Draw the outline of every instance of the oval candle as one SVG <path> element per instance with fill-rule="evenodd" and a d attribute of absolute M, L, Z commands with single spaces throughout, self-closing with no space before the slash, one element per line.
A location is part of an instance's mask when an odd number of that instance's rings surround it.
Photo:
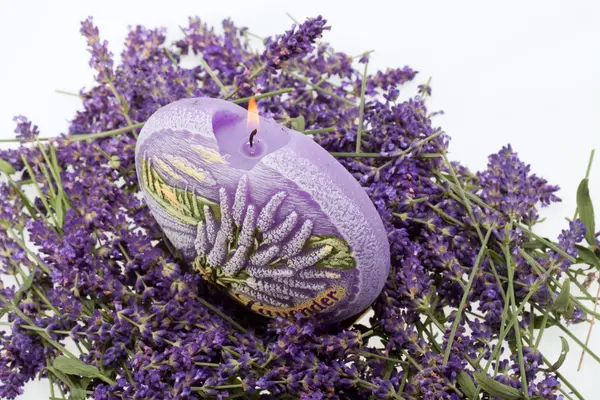
<path fill-rule="evenodd" d="M 370 305 L 381 291 L 389 272 L 390 257 L 387 236 L 379 215 L 364 190 L 341 164 L 309 137 L 278 124 L 271 119 L 259 117 L 232 103 L 218 99 L 196 98 L 177 101 L 158 110 L 144 125 L 136 147 L 136 166 L 141 187 L 151 211 L 173 245 L 192 266 L 207 279 L 222 285 L 231 296 L 252 310 L 268 317 L 294 317 L 298 312 L 307 317 L 315 315 L 329 321 L 339 321 L 358 313 Z"/>

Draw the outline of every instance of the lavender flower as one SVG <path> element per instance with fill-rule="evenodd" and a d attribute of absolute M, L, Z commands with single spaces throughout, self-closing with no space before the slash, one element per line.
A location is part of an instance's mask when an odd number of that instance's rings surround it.
<path fill-rule="evenodd" d="M 321 37 L 324 30 L 328 30 L 331 28 L 326 25 L 327 21 L 320 16 L 315 18 L 311 18 L 299 25 L 297 30 L 295 25 L 283 35 L 272 38 L 268 38 L 266 42 L 266 49 L 261 57 L 266 63 L 269 69 L 274 70 L 281 69 L 284 63 L 290 59 L 301 58 L 313 50 L 315 40 Z"/>
<path fill-rule="evenodd" d="M 22 116 L 17 116 L 12 119 L 18 124 L 15 129 L 16 137 L 22 142 L 33 141 L 39 134 L 39 130 L 37 126 L 32 124 L 26 117 Z"/>

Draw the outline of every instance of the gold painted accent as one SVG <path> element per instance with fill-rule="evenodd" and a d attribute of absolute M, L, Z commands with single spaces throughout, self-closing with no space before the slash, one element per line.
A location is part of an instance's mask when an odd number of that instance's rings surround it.
<path fill-rule="evenodd" d="M 191 148 L 196 152 L 202 157 L 202 161 L 208 164 L 219 163 L 228 163 L 215 149 L 208 148 L 200 145 L 195 145 Z"/>
<path fill-rule="evenodd" d="M 161 192 L 164 197 L 174 206 L 178 206 L 179 204 L 178 200 L 177 199 L 176 193 L 168 187 L 161 187 Z"/>
<path fill-rule="evenodd" d="M 154 162 L 158 168 L 168 175 L 178 180 L 182 178 L 180 176 L 166 163 L 162 160 L 158 158 L 154 158 Z"/>
<path fill-rule="evenodd" d="M 313 298 L 293 307 L 279 307 L 267 305 L 234 290 L 228 290 L 232 297 L 236 300 L 253 311 L 265 316 L 273 318 L 280 316 L 286 318 L 295 318 L 296 313 L 301 312 L 304 317 L 309 317 L 316 314 L 333 307 L 346 296 L 346 288 L 339 286 L 326 289 Z"/>
<path fill-rule="evenodd" d="M 210 177 L 210 173 L 199 168 L 196 168 L 189 166 L 189 162 L 183 158 L 170 155 L 166 157 L 169 162 L 177 169 L 185 174 L 190 176 L 200 182 L 206 181 L 208 177 L 208 180 L 214 182 L 212 184 L 217 183 Z"/>

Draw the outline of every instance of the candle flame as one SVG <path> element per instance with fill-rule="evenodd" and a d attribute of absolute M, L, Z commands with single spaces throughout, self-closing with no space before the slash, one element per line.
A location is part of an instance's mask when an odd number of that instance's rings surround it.
<path fill-rule="evenodd" d="M 252 96 L 249 101 L 248 106 L 247 128 L 250 130 L 258 129 L 259 125 L 259 117 L 257 105 L 256 100 L 254 96 Z"/>

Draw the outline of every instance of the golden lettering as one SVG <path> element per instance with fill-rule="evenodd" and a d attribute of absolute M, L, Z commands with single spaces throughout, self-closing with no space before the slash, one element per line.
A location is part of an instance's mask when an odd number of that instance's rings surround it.
<path fill-rule="evenodd" d="M 271 306 L 260 302 L 234 290 L 229 291 L 235 299 L 243 305 L 260 314 L 272 318 L 278 316 L 286 318 L 294 318 L 296 313 L 300 312 L 306 317 L 310 316 L 331 308 L 337 304 L 345 296 L 346 292 L 345 288 L 341 287 L 337 287 L 324 290 L 312 299 L 304 302 L 293 307 L 288 308 Z"/>

